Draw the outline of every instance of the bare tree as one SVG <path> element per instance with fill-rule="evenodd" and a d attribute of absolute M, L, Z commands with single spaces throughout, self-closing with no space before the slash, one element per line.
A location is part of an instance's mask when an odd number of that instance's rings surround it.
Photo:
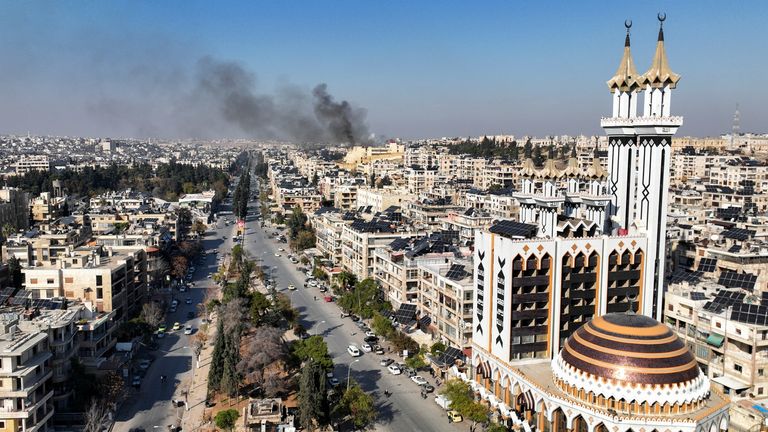
<path fill-rule="evenodd" d="M 199 367 L 200 355 L 208 340 L 207 328 L 203 328 L 202 325 L 198 330 L 193 339 L 193 347 L 195 355 L 197 362 L 197 367 Z"/>
<path fill-rule="evenodd" d="M 184 277 L 187 271 L 188 267 L 188 260 L 185 256 L 181 255 L 177 255 L 172 257 L 171 262 L 171 272 L 173 276 L 180 279 Z"/>
<path fill-rule="evenodd" d="M 253 333 L 249 336 L 243 348 L 243 355 L 241 360 L 237 366 L 238 370 L 244 378 L 257 385 L 263 385 L 265 381 L 266 375 L 265 369 L 276 361 L 284 359 L 287 354 L 287 348 L 285 342 L 282 337 L 282 330 L 273 327 L 263 326 L 255 329 Z"/>
<path fill-rule="evenodd" d="M 282 394 L 287 393 L 286 389 L 288 388 L 290 379 L 288 375 L 284 372 L 283 368 L 277 368 L 273 367 L 263 371 L 262 387 L 266 397 L 274 398 L 279 396 Z"/>
<path fill-rule="evenodd" d="M 163 318 L 163 312 L 156 302 L 148 302 L 143 305 L 140 315 L 140 319 L 147 323 L 150 327 L 154 329 L 162 322 Z"/>
<path fill-rule="evenodd" d="M 244 329 L 246 314 L 245 300 L 241 298 L 235 298 L 220 306 L 219 311 L 219 319 L 222 320 L 224 332 L 228 334 L 237 334 L 239 341 L 239 336 Z"/>
<path fill-rule="evenodd" d="M 85 422 L 84 432 L 100 432 L 103 428 L 104 423 L 107 421 L 109 413 L 107 408 L 107 404 L 94 398 L 89 404 L 88 408 L 84 414 Z"/>

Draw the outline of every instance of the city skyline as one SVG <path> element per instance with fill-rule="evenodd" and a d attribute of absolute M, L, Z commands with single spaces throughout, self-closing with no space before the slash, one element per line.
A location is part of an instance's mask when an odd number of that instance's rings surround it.
<path fill-rule="evenodd" d="M 601 134 L 595 118 L 611 114 L 604 109 L 611 96 L 603 83 L 616 71 L 624 39 L 624 19 L 632 19 L 632 50 L 640 74 L 649 67 L 658 28 L 656 12 L 667 12 L 665 31 L 670 65 L 682 74 L 685 84 L 676 95 L 676 105 L 687 117 L 679 135 L 707 136 L 728 133 L 738 103 L 742 132 L 765 132 L 759 120 L 766 117 L 759 92 L 748 87 L 749 77 L 758 75 L 764 60 L 748 58 L 760 49 L 759 21 L 767 6 L 757 2 L 741 3 L 717 10 L 715 3 L 640 4 L 628 15 L 626 9 L 589 4 L 553 3 L 541 6 L 494 3 L 478 7 L 456 3 L 414 6 L 404 3 L 381 5 L 347 3 L 291 5 L 235 2 L 216 8 L 204 3 L 93 3 L 63 4 L 44 2 L 31 4 L 5 4 L 0 22 L 5 43 L 0 49 L 6 65 L 0 72 L 0 133 L 133 137 L 263 137 L 264 129 L 220 118 L 219 107 L 194 93 L 201 58 L 239 67 L 245 72 L 245 85 L 259 101 L 262 96 L 279 106 L 278 119 L 309 99 L 316 85 L 325 83 L 334 101 L 348 100 L 354 109 L 366 109 L 367 130 L 380 136 L 411 138 L 497 134 L 532 135 Z M 291 132 L 289 138 L 324 135 Z M 294 125 L 284 125 L 272 135 L 280 136 Z"/>

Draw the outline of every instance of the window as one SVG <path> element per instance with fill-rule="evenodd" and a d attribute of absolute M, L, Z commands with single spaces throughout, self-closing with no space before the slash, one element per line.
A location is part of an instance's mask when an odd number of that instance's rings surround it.
<path fill-rule="evenodd" d="M 49 277 L 46 281 L 47 284 L 54 284 L 54 279 L 50 278 Z"/>
<path fill-rule="evenodd" d="M 764 376 L 764 369 L 758 369 L 758 376 Z"/>
<path fill-rule="evenodd" d="M 741 365 L 737 364 L 734 363 L 734 370 L 737 372 L 741 373 L 743 369 Z"/>
<path fill-rule="evenodd" d="M 103 297 L 103 288 L 97 288 L 96 291 L 96 298 L 98 299 L 102 299 Z"/>
<path fill-rule="evenodd" d="M 30 281 L 31 284 L 36 284 L 38 283 L 38 279 L 36 278 L 31 278 Z"/>
<path fill-rule="evenodd" d="M 0 420 L 0 429 L 5 429 L 6 427 L 5 422 L 6 424 L 5 420 Z"/>
<path fill-rule="evenodd" d="M 757 389 L 757 393 L 758 395 L 762 395 L 763 393 L 763 387 L 758 387 Z"/>
<path fill-rule="evenodd" d="M 69 284 L 73 283 L 73 277 L 65 277 L 65 283 Z"/>
<path fill-rule="evenodd" d="M 96 285 L 98 286 L 102 286 L 103 284 L 103 276 L 101 275 L 97 275 L 96 278 Z"/>
<path fill-rule="evenodd" d="M 720 322 L 716 322 L 715 324 L 717 328 L 721 328 L 722 326 Z"/>
<path fill-rule="evenodd" d="M 670 311 L 674 311 L 674 306 L 671 304 L 668 305 L 668 310 Z"/>

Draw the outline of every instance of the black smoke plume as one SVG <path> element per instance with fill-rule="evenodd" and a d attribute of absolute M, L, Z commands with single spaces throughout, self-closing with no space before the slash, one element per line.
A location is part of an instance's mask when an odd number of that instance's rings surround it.
<path fill-rule="evenodd" d="M 248 135 L 257 138 L 276 138 L 305 143 L 368 144 L 370 141 L 365 109 L 353 107 L 347 100 L 338 102 L 328 93 L 326 84 L 318 84 L 310 94 L 297 86 L 285 86 L 273 95 L 257 93 L 255 75 L 236 62 L 218 61 L 208 56 L 198 61 L 194 87 L 184 104 L 209 104 L 206 110 L 196 109 L 197 113 L 212 110 L 228 123 L 235 125 Z"/>

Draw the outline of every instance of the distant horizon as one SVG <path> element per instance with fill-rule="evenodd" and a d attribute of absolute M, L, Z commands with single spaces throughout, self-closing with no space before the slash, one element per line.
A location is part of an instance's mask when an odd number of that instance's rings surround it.
<path fill-rule="evenodd" d="M 419 5 L 400 1 L 378 4 L 351 1 L 279 3 L 237 1 L 214 5 L 204 1 L 162 2 L 116 0 L 107 2 L 10 2 L 0 5 L 0 52 L 5 64 L 0 71 L 0 129 L 14 135 L 105 137 L 148 139 L 256 139 L 283 138 L 290 141 L 320 137 L 333 141 L 349 135 L 364 143 L 370 135 L 408 140 L 491 135 L 525 136 L 602 135 L 598 119 L 610 113 L 611 97 L 605 82 L 613 75 L 621 57 L 625 36 L 624 19 L 632 19 L 632 52 L 639 74 L 649 68 L 658 30 L 657 12 L 666 12 L 665 39 L 671 69 L 683 76 L 673 96 L 672 113 L 686 118 L 678 135 L 704 138 L 728 134 L 738 105 L 742 133 L 767 133 L 766 89 L 755 82 L 768 66 L 763 50 L 762 19 L 768 15 L 768 2 L 746 1 L 723 6 L 715 1 L 647 2 L 631 6 L 556 1 L 534 4 L 494 1 L 478 5 L 455 1 Z"/>

